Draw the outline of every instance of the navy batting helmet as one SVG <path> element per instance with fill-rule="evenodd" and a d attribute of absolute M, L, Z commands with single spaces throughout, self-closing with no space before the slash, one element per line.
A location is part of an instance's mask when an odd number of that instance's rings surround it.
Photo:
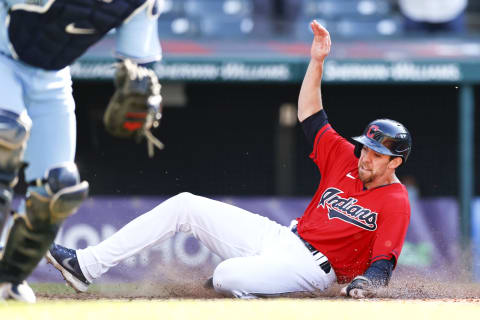
<path fill-rule="evenodd" d="M 362 136 L 353 137 L 352 139 L 357 142 L 354 151 L 355 157 L 360 157 L 360 153 L 363 146 L 364 145 L 378 153 L 392 156 L 401 157 L 404 163 L 407 159 L 410 153 L 412 145 L 412 140 L 409 131 L 400 123 L 396 121 L 388 119 L 377 119 L 368 124 Z"/>

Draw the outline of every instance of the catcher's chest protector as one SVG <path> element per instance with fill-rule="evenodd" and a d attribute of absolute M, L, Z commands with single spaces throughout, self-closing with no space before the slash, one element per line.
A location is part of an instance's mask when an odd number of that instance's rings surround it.
<path fill-rule="evenodd" d="M 14 5 L 9 12 L 10 20 L 8 30 L 9 38 L 18 59 L 30 65 L 48 70 L 58 70 L 73 63 L 79 57 L 91 46 L 101 39 L 111 29 L 119 26 L 139 8 L 149 0 L 52 0 L 42 7 L 31 5 Z"/>

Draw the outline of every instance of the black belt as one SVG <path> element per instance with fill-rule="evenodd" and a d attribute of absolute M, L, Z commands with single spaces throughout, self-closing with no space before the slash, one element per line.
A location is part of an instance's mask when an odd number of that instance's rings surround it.
<path fill-rule="evenodd" d="M 310 243 L 305 240 L 298 234 L 296 225 L 291 230 L 294 234 L 298 236 L 298 238 L 302 241 L 309 251 L 310 251 L 317 261 L 319 260 L 323 260 L 327 259 L 327 260 L 319 264 L 320 268 L 327 274 L 331 271 L 331 265 L 327 258 L 326 256 L 325 256 L 319 251 L 313 247 Z"/>

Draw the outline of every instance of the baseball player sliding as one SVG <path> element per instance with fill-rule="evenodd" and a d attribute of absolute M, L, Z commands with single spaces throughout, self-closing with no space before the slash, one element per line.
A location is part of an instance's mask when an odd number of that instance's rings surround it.
<path fill-rule="evenodd" d="M 406 128 L 398 122 L 385 119 L 376 120 L 368 125 L 363 135 L 354 138 L 357 145 L 353 145 L 336 133 L 329 123 L 322 105 L 320 89 L 324 61 L 329 53 L 331 42 L 328 31 L 313 20 L 311 27 L 314 33 L 310 63 L 301 88 L 298 106 L 298 116 L 307 138 L 313 146 L 311 157 L 320 170 L 322 176 L 318 189 L 304 214 L 288 227 L 280 225 L 264 217 L 224 203 L 187 193 L 182 193 L 167 200 L 148 212 L 136 218 L 110 237 L 97 245 L 79 251 L 53 244 L 46 257 L 62 274 L 67 282 L 77 291 L 86 291 L 89 284 L 120 262 L 146 248 L 158 244 L 180 231 L 190 233 L 223 260 L 215 269 L 211 282 L 216 291 L 240 298 L 251 298 L 295 292 L 324 290 L 336 282 L 347 284 L 340 293 L 356 299 L 373 296 L 377 287 L 387 285 L 400 254 L 409 222 L 410 208 L 406 189 L 395 176 L 395 170 L 407 160 L 411 147 L 411 137 Z"/>

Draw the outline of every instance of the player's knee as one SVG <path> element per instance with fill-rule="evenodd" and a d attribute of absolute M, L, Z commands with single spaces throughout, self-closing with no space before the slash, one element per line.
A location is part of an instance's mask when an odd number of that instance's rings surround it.
<path fill-rule="evenodd" d="M 171 199 L 175 204 L 176 207 L 181 208 L 187 209 L 192 206 L 195 200 L 196 196 L 193 194 L 189 192 L 182 192 L 171 198 Z M 180 210 L 180 212 L 185 212 L 189 213 L 196 210 Z"/>
<path fill-rule="evenodd" d="M 28 138 L 30 133 L 31 125 L 31 120 L 25 111 L 20 114 L 6 110 L 0 108 L 0 232 L 1 232 L 10 212 L 10 207 L 13 196 L 13 188 L 16 183 L 19 170 L 23 164 L 23 156 Z"/>
<path fill-rule="evenodd" d="M 81 182 L 77 167 L 73 162 L 66 162 L 55 166 L 47 170 L 44 177 L 36 180 L 34 186 L 29 188 L 26 204 L 26 215 L 32 227 L 38 227 L 52 225 L 58 225 L 75 212 L 84 200 L 87 198 L 89 185 L 86 181 Z"/>
<path fill-rule="evenodd" d="M 80 182 L 79 174 L 75 163 L 68 163 L 62 163 L 47 170 L 44 177 L 32 182 L 27 194 L 25 205 L 25 212 L 21 212 L 16 218 L 14 224 L 10 230 L 6 248 L 1 261 L 4 269 L 12 270 L 10 282 L 21 282 L 31 273 L 55 238 L 62 222 L 69 216 L 75 212 L 88 195 L 88 182 Z"/>
<path fill-rule="evenodd" d="M 218 292 L 225 294 L 231 295 L 237 297 L 247 294 L 244 289 L 245 284 L 242 278 L 242 271 L 239 266 L 235 258 L 222 261 L 216 268 L 213 275 L 213 283 L 214 289 Z"/>
<path fill-rule="evenodd" d="M 173 197 L 178 201 L 181 202 L 186 203 L 190 202 L 193 197 L 195 197 L 192 193 L 188 192 L 182 192 Z"/>
<path fill-rule="evenodd" d="M 23 163 L 23 156 L 25 149 L 27 140 L 28 140 L 32 123 L 26 112 L 20 114 L 2 109 L 0 109 L 0 182 L 6 185 L 11 185 L 15 184 L 16 178 L 19 170 Z"/>

